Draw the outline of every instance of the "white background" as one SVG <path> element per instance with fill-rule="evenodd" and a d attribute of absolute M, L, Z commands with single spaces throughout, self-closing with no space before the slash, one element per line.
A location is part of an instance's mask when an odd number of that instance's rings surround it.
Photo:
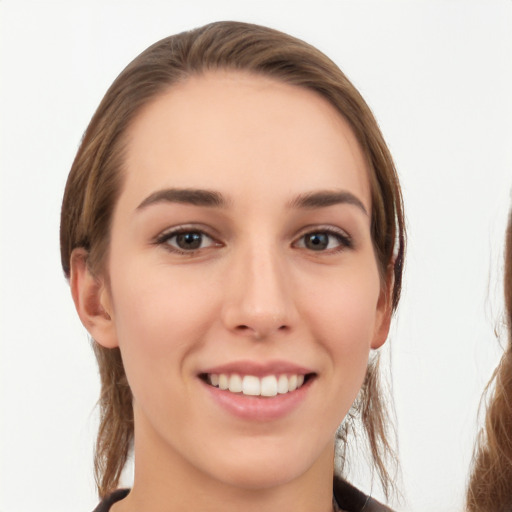
<path fill-rule="evenodd" d="M 95 404 L 99 389 L 96 365 L 85 332 L 75 314 L 59 262 L 58 233 L 60 202 L 67 174 L 86 124 L 111 81 L 134 56 L 161 37 L 215 20 L 236 19 L 269 25 L 309 41 L 334 59 L 358 87 L 374 111 L 392 151 L 401 176 L 410 237 L 403 301 L 389 341 L 403 472 L 402 487 L 406 500 L 400 509 L 415 512 L 460 510 L 476 428 L 479 397 L 500 352 L 494 331 L 501 318 L 501 254 L 512 179 L 512 2 L 507 0 L 377 1 L 165 1 L 80 1 L 38 2 L 0 0 L 1 37 L 0 258 L 0 512 L 65 511 L 90 512 L 96 503 L 92 474 L 92 449 L 96 423 Z"/>

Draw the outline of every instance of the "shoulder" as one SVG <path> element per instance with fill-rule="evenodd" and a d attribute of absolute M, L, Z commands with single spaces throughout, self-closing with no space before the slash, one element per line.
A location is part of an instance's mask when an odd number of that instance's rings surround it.
<path fill-rule="evenodd" d="M 118 501 L 119 501 L 127 496 L 130 490 L 131 489 L 118 489 L 110 494 L 101 501 L 99 505 L 95 508 L 93 512 L 108 512 L 113 504 Z"/>
<path fill-rule="evenodd" d="M 392 512 L 391 509 L 372 498 L 366 495 L 344 480 L 335 477 L 334 482 L 334 496 L 338 505 L 342 511 L 351 512 Z"/>

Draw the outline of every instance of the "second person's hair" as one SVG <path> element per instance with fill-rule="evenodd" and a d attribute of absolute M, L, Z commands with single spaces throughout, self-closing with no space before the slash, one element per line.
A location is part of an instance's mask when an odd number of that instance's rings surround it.
<path fill-rule="evenodd" d="M 467 512 L 512 512 L 512 211 L 511 211 L 506 235 L 504 285 L 506 323 L 508 336 L 505 351 L 487 387 L 486 391 L 489 395 L 484 427 L 480 433 L 474 459 L 467 497 Z"/>

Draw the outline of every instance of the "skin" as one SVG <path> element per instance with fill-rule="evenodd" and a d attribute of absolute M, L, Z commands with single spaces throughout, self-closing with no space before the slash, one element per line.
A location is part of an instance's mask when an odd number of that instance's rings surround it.
<path fill-rule="evenodd" d="M 390 315 L 388 295 L 383 289 L 370 234 L 371 197 L 365 159 L 349 126 L 330 104 L 313 92 L 268 79 L 235 72 L 212 72 L 177 85 L 145 107 L 128 130 L 124 186 L 114 213 L 109 254 L 103 272 L 95 276 L 89 272 L 82 249 L 73 253 L 71 284 L 75 302 L 82 321 L 97 342 L 107 347 L 120 347 L 134 399 L 135 431 L 135 479 L 131 494 L 113 507 L 114 512 L 190 510 L 284 510 L 325 512 L 331 509 L 334 444 L 335 431 L 348 411 L 363 382 L 370 350 L 380 347 L 387 337 Z M 266 422 L 236 417 L 216 403 L 198 373 L 212 367 L 242 360 L 265 364 L 279 359 L 308 369 L 315 373 L 300 404 L 287 414 Z M 167 189 L 204 189 L 222 197 L 223 205 L 205 205 L 154 196 Z M 200 234 L 200 248 L 179 252 L 178 239 L 168 232 L 177 227 Z M 342 196 L 331 205 L 304 202 L 304 197 L 321 191 Z M 315 251 L 308 242 L 318 236 L 329 243 Z"/>

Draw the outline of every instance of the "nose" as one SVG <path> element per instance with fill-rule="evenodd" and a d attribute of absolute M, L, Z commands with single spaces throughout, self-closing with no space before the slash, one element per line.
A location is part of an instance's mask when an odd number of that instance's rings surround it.
<path fill-rule="evenodd" d="M 287 266 L 276 250 L 265 249 L 260 246 L 240 252 L 231 259 L 227 278 L 225 282 L 225 298 L 222 310 L 222 320 L 226 328 L 230 331 L 259 340 L 267 338 L 278 333 L 292 330 L 298 316 L 296 310 Z"/>

